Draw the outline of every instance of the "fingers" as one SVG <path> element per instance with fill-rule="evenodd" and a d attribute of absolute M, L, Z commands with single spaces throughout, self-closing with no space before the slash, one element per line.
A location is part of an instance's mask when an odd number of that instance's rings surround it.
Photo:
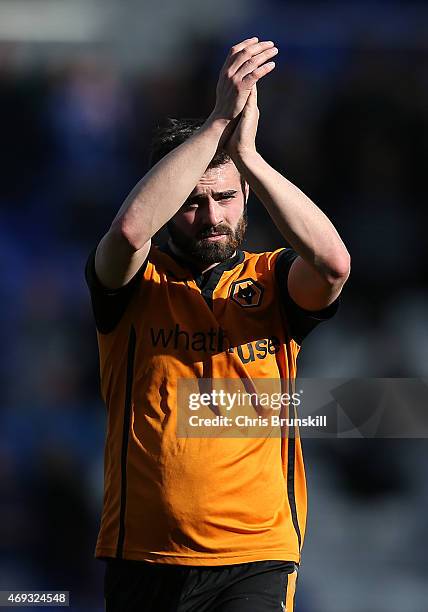
<path fill-rule="evenodd" d="M 264 64 L 258 68 L 254 70 L 245 76 L 242 80 L 246 87 L 251 87 L 261 78 L 265 76 L 272 71 L 275 67 L 275 62 L 271 61 Z"/>
<path fill-rule="evenodd" d="M 236 54 L 245 49 L 245 48 L 258 42 L 258 37 L 252 37 L 241 42 L 235 45 L 231 48 L 222 68 L 223 71 L 225 71 L 229 68 L 231 61 L 232 56 L 236 56 Z"/>
<path fill-rule="evenodd" d="M 227 76 L 232 77 L 248 62 L 250 62 L 249 67 L 253 62 L 253 58 L 263 53 L 267 53 L 274 48 L 274 43 L 271 41 L 261 41 L 263 42 L 250 43 L 238 51 L 233 51 L 236 47 L 232 47 L 229 57 L 229 62 L 226 66 Z M 241 75 L 242 79 L 247 73 Z M 263 61 L 266 61 L 266 55 Z M 253 69 L 258 66 L 256 64 Z"/>
<path fill-rule="evenodd" d="M 243 63 L 239 70 L 236 72 L 235 77 L 236 78 L 243 80 L 246 76 L 254 71 L 276 55 L 278 53 L 278 49 L 275 47 L 271 47 L 253 56 Z"/>
<path fill-rule="evenodd" d="M 279 52 L 272 41 L 259 41 L 256 36 L 245 40 L 232 47 L 219 76 L 216 91 L 216 104 L 213 114 L 233 120 L 241 113 L 248 99 L 250 91 L 257 81 L 273 70 L 276 64 L 270 60 Z M 250 106 L 257 105 L 256 92 L 254 91 Z"/>
<path fill-rule="evenodd" d="M 258 37 L 252 37 L 241 42 L 231 48 L 230 55 L 231 55 L 235 54 L 251 44 L 257 43 L 258 41 Z"/>

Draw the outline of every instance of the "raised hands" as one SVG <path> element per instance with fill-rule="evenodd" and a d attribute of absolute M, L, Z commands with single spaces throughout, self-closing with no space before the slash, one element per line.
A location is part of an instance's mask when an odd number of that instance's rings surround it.
<path fill-rule="evenodd" d="M 262 78 L 274 69 L 275 63 L 271 59 L 279 52 L 272 41 L 265 41 L 259 42 L 257 36 L 243 41 L 232 47 L 220 72 L 216 90 L 216 103 L 211 118 L 231 121 L 237 117 L 243 109 L 254 85 Z"/>

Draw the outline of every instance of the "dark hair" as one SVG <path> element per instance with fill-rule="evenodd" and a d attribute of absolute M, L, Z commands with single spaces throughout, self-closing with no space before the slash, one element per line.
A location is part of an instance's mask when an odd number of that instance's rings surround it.
<path fill-rule="evenodd" d="M 153 167 L 159 160 L 194 134 L 202 127 L 206 120 L 202 118 L 167 118 L 163 125 L 158 125 L 154 131 L 150 145 L 149 160 L 149 168 Z M 231 161 L 231 158 L 225 150 L 218 150 L 206 169 L 216 168 Z M 243 193 L 245 193 L 245 179 L 241 174 L 241 185 Z"/>
<path fill-rule="evenodd" d="M 165 124 L 157 126 L 153 134 L 150 148 L 149 163 L 150 167 L 154 166 L 159 160 L 194 134 L 200 129 L 205 122 L 205 119 L 199 118 L 167 118 Z M 223 150 L 217 152 L 207 168 L 214 168 L 223 165 L 231 160 L 230 156 Z"/>

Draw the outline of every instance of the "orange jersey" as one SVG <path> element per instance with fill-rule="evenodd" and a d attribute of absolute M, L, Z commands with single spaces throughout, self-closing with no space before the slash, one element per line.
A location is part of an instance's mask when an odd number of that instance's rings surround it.
<path fill-rule="evenodd" d="M 213 566 L 271 559 L 299 562 L 306 524 L 306 487 L 300 437 L 182 438 L 176 436 L 177 406 L 177 387 L 181 379 L 221 378 L 258 379 L 294 379 L 301 337 L 320 321 L 335 314 L 336 304 L 319 313 L 308 313 L 293 304 L 286 291 L 288 267 L 296 255 L 290 248 L 258 254 L 240 251 L 199 278 L 169 251 L 152 246 L 145 265 L 129 284 L 116 292 L 103 290 L 96 278 L 93 253 L 88 261 L 87 278 L 91 290 L 96 321 L 100 361 L 101 393 L 107 408 L 107 430 L 105 450 L 105 492 L 101 526 L 96 548 L 96 557 L 112 557 L 160 563 Z M 307 322 L 306 328 L 296 333 L 298 320 Z M 102 320 L 107 310 L 109 321 Z"/>

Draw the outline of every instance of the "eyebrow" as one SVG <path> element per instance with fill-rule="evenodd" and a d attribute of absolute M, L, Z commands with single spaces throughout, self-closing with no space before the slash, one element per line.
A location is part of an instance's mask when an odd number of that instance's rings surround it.
<path fill-rule="evenodd" d="M 235 195 L 239 191 L 231 189 L 233 190 L 227 190 L 218 192 L 214 192 L 213 196 L 216 200 L 221 198 Z M 187 199 L 186 201 L 196 200 L 201 199 L 202 199 L 206 196 L 203 194 L 199 194 L 193 195 L 191 194 Z"/>

